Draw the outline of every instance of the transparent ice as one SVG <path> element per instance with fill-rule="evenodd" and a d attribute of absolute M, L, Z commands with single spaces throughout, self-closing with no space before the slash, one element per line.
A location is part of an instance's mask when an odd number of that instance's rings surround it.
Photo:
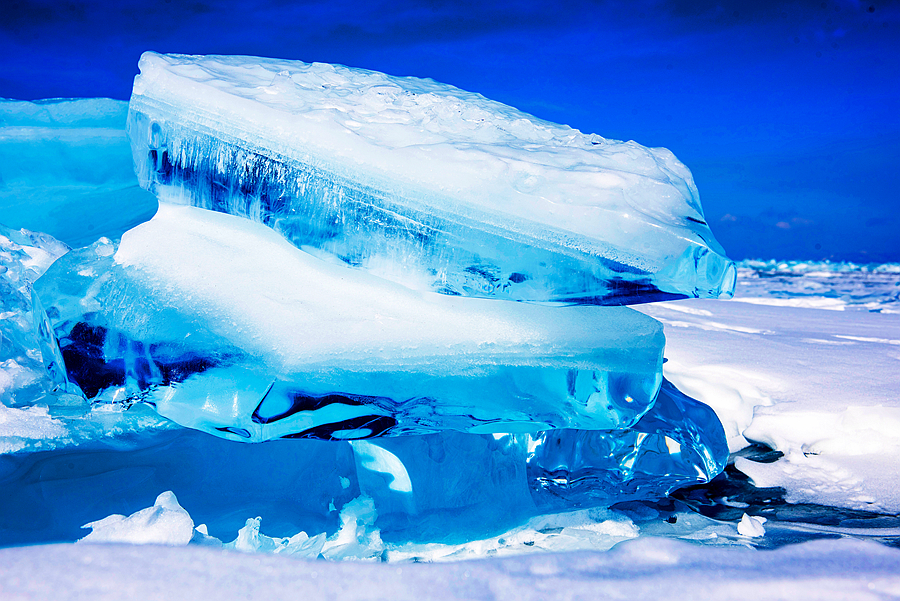
<path fill-rule="evenodd" d="M 164 202 L 181 203 L 246 217 L 272 227 L 297 247 L 327 255 L 411 287 L 454 295 L 591 304 L 626 304 L 671 298 L 731 296 L 736 272 L 707 226 L 690 172 L 669 151 L 609 140 L 535 118 L 510 107 L 432 80 L 404 78 L 339 66 L 247 57 L 161 55 L 150 52 L 143 54 L 130 103 L 128 126 L 139 181 Z"/>
<path fill-rule="evenodd" d="M 37 338 L 33 327 L 31 289 L 33 283 L 49 266 L 54 260 L 68 251 L 68 247 L 49 235 L 27 230 L 13 230 L 0 224 L 0 403 L 12 406 L 31 403 L 49 393 L 53 386 L 43 377 L 44 371 Z"/>
<path fill-rule="evenodd" d="M 162 491 L 172 490 L 195 523 L 206 523 L 208 535 L 230 542 L 249 517 L 260 516 L 269 536 L 293 536 L 299 532 L 335 534 L 341 527 L 340 511 L 361 497 L 371 499 L 372 525 L 387 544 L 415 541 L 457 543 L 500 534 L 535 516 L 582 508 L 601 507 L 633 499 L 660 498 L 679 486 L 706 482 L 723 469 L 727 456 L 723 429 L 710 408 L 679 394 L 666 382 L 654 407 L 631 428 L 608 431 L 555 430 L 549 433 L 476 435 L 449 431 L 428 435 L 349 441 L 279 440 L 260 445 L 235 443 L 186 429 L 118 438 L 106 436 L 89 443 L 56 451 L 0 455 L 0 521 L 0 545 L 81 538 L 87 533 L 80 526 L 117 514 L 106 526 L 106 536 L 126 536 L 120 517 L 144 510 L 131 520 L 145 522 L 157 514 L 183 521 L 184 515 L 164 512 L 165 504 L 157 501 L 157 510 L 145 510 Z"/>
<path fill-rule="evenodd" d="M 728 450 L 716 414 L 661 379 L 663 337 L 660 323 L 626 307 L 562 306 L 499 300 L 562 301 L 574 305 L 621 304 L 682 296 L 729 295 L 735 270 L 707 232 L 688 171 L 667 152 L 583 135 L 447 86 L 336 67 L 291 63 L 326 89 L 271 71 L 278 62 L 146 56 L 129 116 L 136 167 L 148 187 L 163 201 L 154 219 L 121 233 L 154 213 L 129 181 L 110 210 L 122 165 L 103 156 L 120 155 L 122 104 L 65 102 L 26 105 L 17 135 L 72 143 L 28 146 L 52 169 L 73 147 L 83 150 L 65 177 L 86 179 L 92 161 L 115 167 L 86 187 L 56 186 L 38 170 L 20 180 L 18 190 L 46 191 L 54 211 L 37 202 L 19 206 L 23 224 L 45 223 L 74 248 L 45 235 L 5 229 L 3 326 L 18 363 L 0 363 L 4 407 L 0 408 L 0 545 L 79 539 L 201 544 L 333 558 L 414 557 L 423 550 L 403 545 L 444 543 L 477 555 L 483 537 L 498 537 L 491 548 L 526 547 L 584 521 L 593 545 L 609 545 L 638 531 L 622 513 L 603 527 L 601 514 L 559 517 L 563 512 L 599 510 L 624 501 L 661 498 L 677 487 L 708 481 L 723 469 Z M 143 136 L 140 105 L 145 84 L 186 102 L 162 106 Z M 344 142 L 334 136 L 338 113 L 357 117 L 338 124 L 356 133 Z M 220 112 L 199 114 L 218 89 Z M 251 137 L 233 137 L 250 122 L 261 125 Z M 264 89 L 234 88 L 272 75 Z M 224 68 L 216 81 L 196 76 Z M 157 58 L 170 66 L 162 70 L 146 67 Z"/>

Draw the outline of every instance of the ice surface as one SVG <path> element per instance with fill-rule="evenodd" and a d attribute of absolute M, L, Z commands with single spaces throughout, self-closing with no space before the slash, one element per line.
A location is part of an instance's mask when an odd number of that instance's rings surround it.
<path fill-rule="evenodd" d="M 101 520 L 96 537 L 141 537 L 148 529 L 158 532 L 153 511 L 144 508 L 162 491 L 171 490 L 197 522 L 206 523 L 208 536 L 231 541 L 248 518 L 261 517 L 269 535 L 290 539 L 302 532 L 314 535 L 325 532 L 335 542 L 324 547 L 334 557 L 350 556 L 349 548 L 339 553 L 335 548 L 352 542 L 357 556 L 401 551 L 408 542 L 458 545 L 511 531 L 533 518 L 580 508 L 605 507 L 617 502 L 662 497 L 677 487 L 706 482 L 721 471 L 727 458 L 724 435 L 711 410 L 665 386 L 656 405 L 631 429 L 609 431 L 558 430 L 550 436 L 539 434 L 476 435 L 449 431 L 439 434 L 351 441 L 277 440 L 261 445 L 238 444 L 187 429 L 97 441 L 72 448 L 0 456 L 0 545 L 78 538 L 82 524 Z M 257 544 L 274 551 L 258 534 L 260 525 L 251 523 L 237 546 L 247 548 Z M 551 529 L 531 522 L 530 530 Z M 111 514 L 119 516 L 107 522 L 102 519 Z M 464 549 L 443 550 L 448 555 Z M 585 528 L 594 521 L 585 516 Z"/>
<path fill-rule="evenodd" d="M 867 310 L 871 312 L 900 313 L 900 264 L 862 264 L 822 261 L 742 261 L 738 266 L 741 283 L 736 301 L 778 306 L 804 307 L 840 310 Z"/>
<path fill-rule="evenodd" d="M 89 244 L 102 236 L 119 237 L 122 232 L 152 216 L 157 204 L 151 195 L 142 190 L 135 180 L 126 131 L 127 102 L 99 99 L 59 99 L 31 102 L 0 99 L 0 223 L 9 227 L 45 232 L 74 247 Z"/>
<path fill-rule="evenodd" d="M 153 220 L 126 233 L 118 249 L 106 240 L 62 257 L 35 285 L 57 340 L 41 322 L 46 365 L 65 363 L 69 380 L 96 402 L 152 402 L 161 414 L 181 424 L 235 440 L 259 441 L 282 437 L 349 438 L 431 432 L 447 429 L 481 433 L 538 431 L 553 428 L 607 429 L 631 426 L 649 409 L 660 385 L 663 339 L 659 323 L 625 307 L 556 307 L 460 298 L 414 291 L 363 272 L 329 264 L 297 250 L 270 229 L 248 220 L 194 208 L 164 205 Z"/>
<path fill-rule="evenodd" d="M 248 57 L 161 55 L 147 51 L 141 59 L 130 105 L 128 125 L 139 182 L 165 202 L 184 203 L 246 217 L 270 226 L 297 246 L 324 254 L 412 287 L 455 295 L 596 304 L 622 304 L 688 296 L 706 297 L 731 296 L 736 272 L 706 225 L 690 172 L 667 150 L 608 140 L 539 119 L 478 95 L 430 80 L 398 77 L 340 66 Z"/>

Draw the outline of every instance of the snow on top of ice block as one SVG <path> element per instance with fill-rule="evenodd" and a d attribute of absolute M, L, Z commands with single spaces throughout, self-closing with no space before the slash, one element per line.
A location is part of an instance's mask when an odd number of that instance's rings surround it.
<path fill-rule="evenodd" d="M 114 259 L 138 282 L 154 290 L 152 297 L 166 299 L 239 348 L 267 357 L 288 369 L 320 361 L 380 365 L 438 362 L 441 371 L 482 365 L 488 357 L 516 357 L 516 363 L 532 365 L 547 360 L 590 358 L 594 366 L 601 355 L 610 369 L 655 368 L 663 341 L 660 324 L 654 320 L 625 307 L 555 307 L 460 298 L 412 290 L 363 272 L 328 263 L 296 249 L 271 229 L 248 220 L 195 208 L 162 204 L 155 218 L 125 233 Z M 120 328 L 137 327 L 124 318 Z"/>
<path fill-rule="evenodd" d="M 132 97 L 132 109 L 154 102 L 165 104 L 184 120 L 225 132 L 231 130 L 270 150 L 340 173 L 352 172 L 356 180 L 379 182 L 401 197 L 412 189 L 420 199 L 424 189 L 445 209 L 448 203 L 464 203 L 456 211 L 476 210 L 541 224 L 540 237 L 548 237 L 547 226 L 559 228 L 563 245 L 608 256 L 643 269 L 659 269 L 651 252 L 667 244 L 683 248 L 666 250 L 678 256 L 687 242 L 722 252 L 705 223 L 693 179 L 688 169 L 666 149 L 649 149 L 634 142 L 618 142 L 545 121 L 511 107 L 433 80 L 394 76 L 345 66 L 250 57 L 164 55 L 148 52 L 141 57 Z M 527 223 L 518 227 L 532 234 Z"/>

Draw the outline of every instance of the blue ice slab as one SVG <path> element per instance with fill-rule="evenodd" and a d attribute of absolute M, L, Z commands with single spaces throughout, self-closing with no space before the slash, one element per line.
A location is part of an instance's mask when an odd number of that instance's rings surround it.
<path fill-rule="evenodd" d="M 148 52 L 142 56 L 130 104 L 128 127 L 139 181 L 164 202 L 186 204 L 241 216 L 268 225 L 298 247 L 332 257 L 417 289 L 465 296 L 615 305 L 685 297 L 728 297 L 733 293 L 735 270 L 706 224 L 691 173 L 668 150 L 609 140 L 536 118 L 513 108 L 432 80 L 394 77 L 375 72 L 331 65 L 248 57 L 164 55 Z"/>
<path fill-rule="evenodd" d="M 44 376 L 45 369 L 40 358 L 40 341 L 33 326 L 32 313 L 32 284 L 54 260 L 69 250 L 67 246 L 49 235 L 24 229 L 15 230 L 0 224 L 0 403 L 12 406 L 33 404 L 40 401 L 46 401 L 45 395 L 54 387 Z"/>
<path fill-rule="evenodd" d="M 126 230 L 152 217 L 157 207 L 156 199 L 138 186 L 134 176 L 129 143 L 125 131 L 127 103 L 103 98 L 89 99 L 56 99 L 31 102 L 0 99 L 0 222 L 9 227 L 45 232 L 73 247 L 90 244 L 102 236 L 117 238 Z"/>
<path fill-rule="evenodd" d="M 282 438 L 356 439 L 453 430 L 476 433 L 535 431 L 556 428 L 610 429 L 631 426 L 651 407 L 660 385 L 664 339 L 660 323 L 626 307 L 552 307 L 418 292 L 346 266 L 330 264 L 296 249 L 270 229 L 249 220 L 190 207 L 163 205 L 152 220 L 126 233 L 118 247 L 107 241 L 74 251 L 57 261 L 34 286 L 45 311 L 36 321 L 45 341 L 44 355 L 47 366 L 65 365 L 66 374 L 56 379 L 61 387 L 76 384 L 93 402 L 149 403 L 174 422 L 234 440 L 250 442 Z"/>
<path fill-rule="evenodd" d="M 356 441 L 280 440 L 258 445 L 239 444 L 185 429 L 117 438 L 109 436 L 82 446 L 49 452 L 0 454 L 0 546 L 76 539 L 86 534 L 80 525 L 114 514 L 130 514 L 149 505 L 160 491 L 172 490 L 197 523 L 207 523 L 210 535 L 231 541 L 247 517 L 261 516 L 266 533 L 277 536 L 337 531 L 339 510 L 361 494 L 372 499 L 382 540 L 389 542 L 463 542 L 500 534 L 537 515 L 577 508 L 600 507 L 629 500 L 662 498 L 677 487 L 706 482 L 722 470 L 728 455 L 722 428 L 711 409 L 683 396 L 665 382 L 658 403 L 631 429 L 608 431 L 561 430 L 554 433 L 557 449 L 548 454 L 546 433 L 478 435 L 447 431 L 436 434 Z M 543 475 L 548 470 L 579 473 L 579 483 L 561 494 L 559 485 L 547 486 Z M 583 442 L 589 439 L 609 451 L 602 460 L 595 452 L 587 463 Z"/>

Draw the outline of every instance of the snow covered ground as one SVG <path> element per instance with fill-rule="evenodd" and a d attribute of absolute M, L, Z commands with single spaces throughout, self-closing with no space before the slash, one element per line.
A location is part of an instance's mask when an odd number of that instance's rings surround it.
<path fill-rule="evenodd" d="M 695 300 L 650 304 L 638 309 L 664 322 L 667 339 L 665 374 L 681 390 L 713 407 L 725 426 L 732 453 L 751 441 L 765 444 L 785 455 L 773 463 L 757 463 L 739 457 L 734 464 L 760 487 L 783 486 L 788 492 L 786 500 L 889 513 L 900 513 L 900 495 L 895 487 L 900 470 L 900 315 L 895 313 L 897 306 L 886 297 L 879 313 L 831 296 L 771 294 L 755 281 L 754 296 L 745 296 L 739 286 L 737 298 L 727 302 Z M 830 280 L 845 286 L 847 277 L 835 273 Z M 895 295 L 900 277 L 895 273 L 890 275 Z M 878 284 L 889 278 L 874 274 Z M 779 285 L 771 291 L 776 293 L 785 287 Z M 867 297 L 865 304 L 878 302 Z"/>
<path fill-rule="evenodd" d="M 165 600 L 176 599 L 380 599 L 403 600 L 436 599 L 534 600 L 547 599 L 685 599 L 690 601 L 744 599 L 798 600 L 805 599 L 867 601 L 900 597 L 900 551 L 873 543 L 850 540 L 819 541 L 763 552 L 742 548 L 703 547 L 666 539 L 643 538 L 623 543 L 608 552 L 552 554 L 440 564 L 386 564 L 304 561 L 272 555 L 248 554 L 197 547 L 98 545 L 54 545 L 0 550 L 0 599 L 63 599 L 99 601 L 117 599 Z"/>

